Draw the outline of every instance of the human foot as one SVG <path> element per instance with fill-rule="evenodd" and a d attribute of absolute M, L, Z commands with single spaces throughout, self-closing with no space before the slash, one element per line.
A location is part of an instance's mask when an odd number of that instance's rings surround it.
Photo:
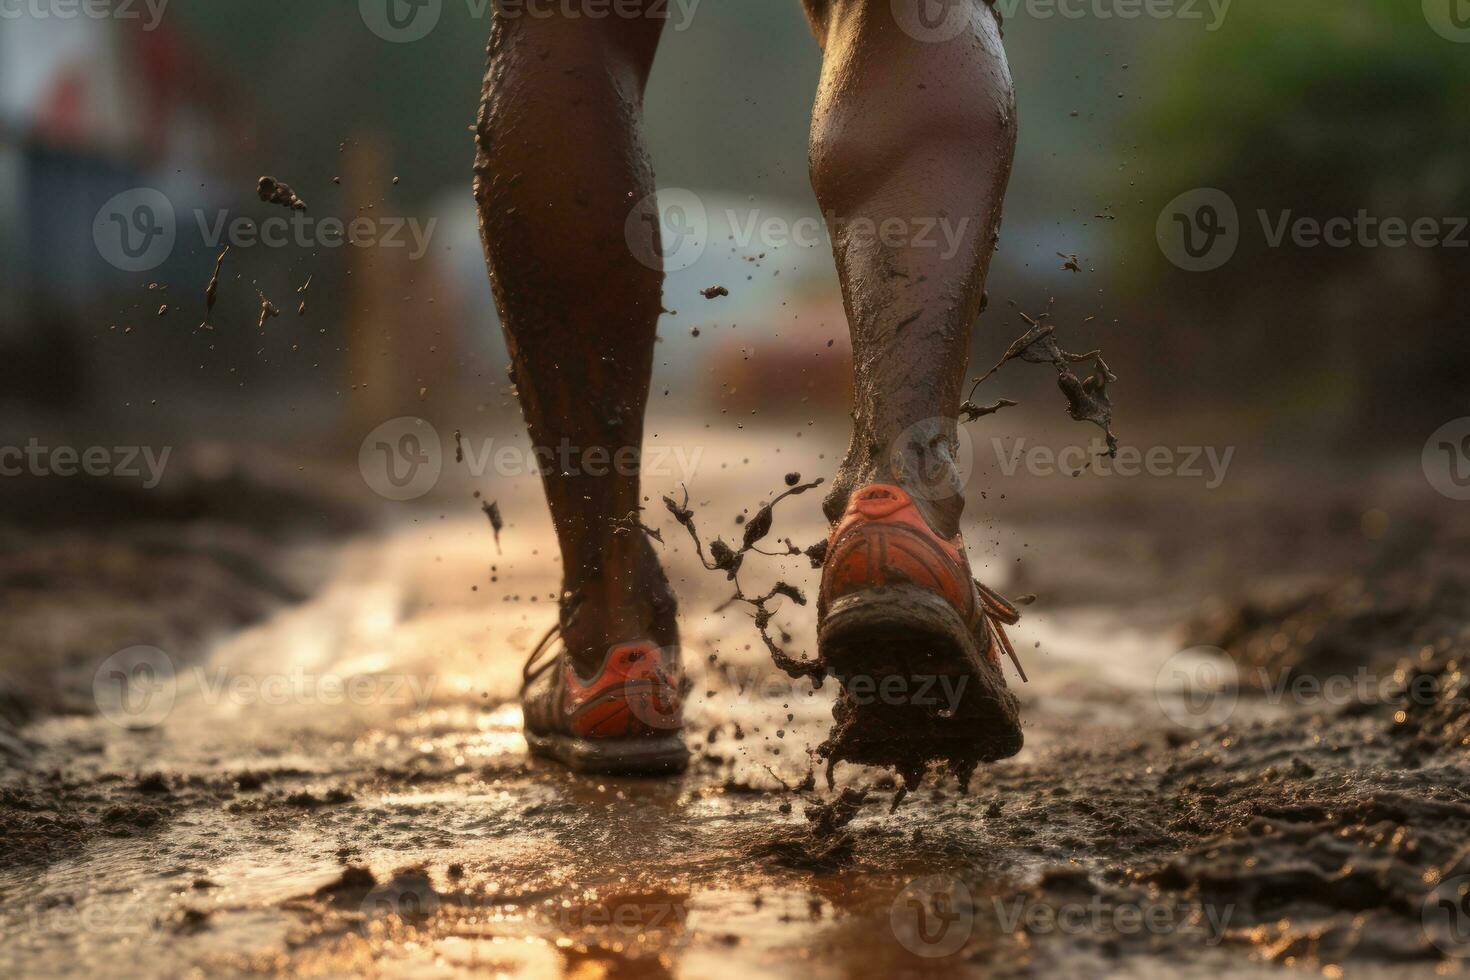
<path fill-rule="evenodd" d="M 577 771 L 632 774 L 682 771 L 689 757 L 682 740 L 682 679 L 674 599 L 655 555 L 645 541 L 626 574 L 602 577 L 566 590 L 558 624 L 549 631 L 527 661 L 521 694 L 527 743 L 535 754 L 553 758 Z"/>
<path fill-rule="evenodd" d="M 565 647 L 555 652 L 557 628 L 553 628 L 526 663 L 521 694 L 525 737 L 532 754 L 554 759 L 578 772 L 614 774 L 656 774 L 682 771 L 688 764 L 688 751 L 682 739 L 682 696 L 677 649 L 662 649 L 648 640 L 621 644 L 608 648 L 598 669 L 584 678 L 572 664 Z"/>
<path fill-rule="evenodd" d="M 834 711 L 838 729 L 823 748 L 829 760 L 896 766 L 905 776 L 918 775 L 929 760 L 947 760 L 964 778 L 978 764 L 1016 755 L 1023 743 L 1018 702 L 1004 680 L 999 659 L 1002 650 L 1015 657 L 1003 628 L 1020 618 L 1012 605 L 973 579 L 960 534 L 945 540 L 931 528 L 909 493 L 895 484 L 873 483 L 854 492 L 829 538 L 818 605 L 819 651 L 844 687 Z"/>

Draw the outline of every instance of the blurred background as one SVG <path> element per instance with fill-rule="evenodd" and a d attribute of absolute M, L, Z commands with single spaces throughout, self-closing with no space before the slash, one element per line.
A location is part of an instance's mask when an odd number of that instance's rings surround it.
<path fill-rule="evenodd" d="M 347 975 L 362 964 L 294 937 L 302 898 L 327 892 L 347 861 L 384 880 L 408 859 L 460 870 L 504 895 L 565 897 L 642 868 L 640 887 L 683 889 L 713 903 L 688 963 L 692 975 L 769 973 L 773 945 L 804 950 L 820 908 L 842 956 L 871 971 L 902 881 L 959 866 L 1032 868 L 1105 855 L 1108 881 L 1145 879 L 1137 862 L 1175 851 L 1215 861 L 1204 841 L 1236 814 L 1246 895 L 1270 896 L 1250 943 L 1274 944 L 1273 958 L 1328 946 L 1311 918 L 1300 944 L 1264 926 L 1287 922 L 1278 901 L 1339 899 L 1351 956 L 1392 949 L 1383 922 L 1418 929 L 1416 884 L 1447 854 L 1463 861 L 1462 771 L 1388 753 L 1377 722 L 1354 710 L 1328 735 L 1309 701 L 1280 728 L 1249 731 L 1250 760 L 1188 797 L 1220 746 L 1171 716 L 1167 666 L 1207 646 L 1246 665 L 1399 675 L 1396 658 L 1457 655 L 1437 668 L 1460 685 L 1470 622 L 1470 9 L 1465 0 L 995 0 L 1018 93 L 1019 144 L 987 306 L 972 335 L 971 375 L 1047 313 L 1066 349 L 1101 350 L 1116 377 L 1117 463 L 1099 458 L 1096 428 L 1068 419 L 1050 366 L 1009 365 L 974 396 L 1020 404 L 962 427 L 966 532 L 976 574 L 1009 596 L 1034 598 L 1014 635 L 1030 677 L 1026 754 L 986 811 L 934 791 L 893 819 L 952 811 L 956 822 L 926 825 L 924 868 L 907 866 L 911 825 L 862 845 L 887 882 L 859 873 L 795 884 L 734 840 L 797 822 L 750 786 L 799 784 L 829 721 L 831 685 L 818 698 L 744 697 L 745 679 L 773 672 L 747 612 L 709 575 L 658 498 L 686 486 L 702 535 L 733 541 L 789 474 L 830 479 L 850 435 L 848 329 L 805 162 L 820 53 L 796 0 L 674 0 L 646 100 L 648 136 L 670 258 L 645 457 L 646 518 L 680 599 L 686 662 L 713 665 L 690 731 L 707 730 L 698 769 L 681 785 L 604 796 L 527 762 L 516 701 L 522 660 L 554 619 L 561 574 L 485 273 L 470 182 L 490 0 L 0 0 L 0 933 L 17 920 L 34 944 L 33 975 L 195 965 Z M 426 703 L 219 702 L 197 679 L 317 677 L 422 680 Z M 118 907 L 171 945 L 118 957 L 113 933 L 37 928 L 36 909 Z M 1391 732 L 1429 732 L 1415 752 L 1468 746 L 1463 700 Z M 821 541 L 818 492 L 780 503 L 769 541 Z M 747 594 L 778 578 L 812 591 L 818 575 L 799 554 L 753 559 L 742 568 Z M 1377 794 L 1433 796 L 1387 845 L 1406 863 L 1386 872 Z M 784 602 L 774 622 L 793 655 L 814 655 L 814 609 Z M 650 811 L 692 829 L 667 864 L 644 864 Z M 129 683 L 166 676 L 159 717 L 139 717 Z M 263 176 L 287 183 L 308 208 L 261 202 Z M 748 873 L 753 917 L 741 921 L 726 893 Z M 1336 792 L 1304 806 L 1283 771 Z M 1097 827 L 1048 818 L 1100 801 Z M 495 914 L 507 936 L 566 932 L 565 919 L 538 931 Z M 372 950 L 426 954 L 427 945 L 372 938 Z M 1115 969 L 1116 948 L 1062 973 Z M 1178 821 L 1150 809 L 1185 794 Z"/>
<path fill-rule="evenodd" d="M 351 463 L 367 430 L 400 414 L 423 416 L 442 429 L 513 429 L 519 417 L 507 396 L 504 353 L 478 246 L 470 187 L 471 134 L 490 19 L 484 4 L 454 0 L 429 5 L 432 27 L 387 40 L 356 4 L 135 2 L 106 17 L 9 16 L 0 22 L 0 382 L 5 444 L 107 441 L 260 444 L 282 456 Z M 1089 6 L 1001 2 L 1019 100 L 1020 144 L 986 313 L 974 335 L 974 360 L 988 365 L 1024 327 L 1014 312 L 1051 310 L 1073 350 L 1102 347 L 1115 372 L 1124 433 L 1165 424 L 1261 452 L 1349 457 L 1370 449 L 1416 453 L 1430 432 L 1455 415 L 1467 363 L 1464 229 L 1458 247 L 1272 246 L 1264 224 L 1345 215 L 1443 219 L 1469 213 L 1467 54 L 1410 3 L 1173 4 L 1165 17 L 1094 16 Z M 820 55 L 795 1 L 674 4 L 648 95 L 647 128 L 660 187 L 691 191 L 711 215 L 711 246 L 669 282 L 657 385 L 673 388 L 654 410 L 681 417 L 750 405 L 818 417 L 840 443 L 846 408 L 843 364 L 813 359 L 813 350 L 845 334 L 827 243 L 720 248 L 725 212 L 794 218 L 820 215 L 808 185 L 804 146 Z M 308 203 L 312 220 L 378 218 L 367 247 L 322 244 L 325 236 L 235 247 L 224 262 L 209 330 L 201 327 L 222 222 L 291 216 L 253 193 L 262 173 L 287 181 Z M 1222 190 L 1239 210 L 1239 246 L 1220 268 L 1189 272 L 1170 262 L 1156 235 L 1168 204 L 1200 187 Z M 99 208 L 138 187 L 160 191 L 172 207 L 177 234 L 164 259 L 144 270 L 119 269 L 98 243 Z M 1045 373 L 1016 370 L 991 391 L 1023 401 L 1008 427 L 1056 417 L 1060 405 Z M 733 295 L 713 305 L 695 292 L 718 281 Z M 263 297 L 283 313 L 258 327 Z"/>

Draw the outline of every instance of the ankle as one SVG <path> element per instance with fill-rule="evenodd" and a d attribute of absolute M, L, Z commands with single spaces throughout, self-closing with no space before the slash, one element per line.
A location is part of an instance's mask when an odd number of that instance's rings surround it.
<path fill-rule="evenodd" d="M 930 527 L 943 538 L 948 539 L 959 533 L 959 524 L 965 505 L 963 493 L 964 483 L 947 440 L 938 437 L 911 439 L 907 443 L 895 442 L 893 450 L 881 457 L 869 455 L 856 459 L 850 454 L 835 477 L 832 489 L 824 501 L 824 512 L 833 524 L 841 520 L 853 494 L 872 484 L 896 485 L 909 495 Z"/>
<path fill-rule="evenodd" d="M 586 676 L 598 670 L 610 647 L 625 643 L 650 640 L 660 647 L 677 647 L 677 604 L 662 569 L 650 548 L 646 553 L 616 569 L 604 566 L 596 575 L 564 582 L 560 614 L 563 641 L 578 672 Z"/>

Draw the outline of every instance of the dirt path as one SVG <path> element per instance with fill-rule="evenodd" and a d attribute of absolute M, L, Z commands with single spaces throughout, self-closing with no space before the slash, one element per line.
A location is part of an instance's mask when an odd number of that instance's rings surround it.
<path fill-rule="evenodd" d="M 1177 561 L 1158 526 L 1120 519 L 1085 534 L 995 525 L 971 535 L 999 586 L 1043 593 L 1017 634 L 1034 682 L 1024 688 L 1028 746 L 1019 758 L 979 771 L 967 796 L 948 779 L 931 779 L 891 814 L 894 780 L 883 772 L 841 767 L 837 790 L 869 790 L 845 831 L 813 837 L 803 811 L 835 795 L 809 785 L 810 751 L 827 733 L 831 696 L 772 669 L 744 612 L 718 610 L 724 586 L 669 546 L 683 602 L 698 763 L 678 781 L 584 780 L 527 758 L 513 699 L 521 659 L 551 616 L 555 569 L 542 560 L 550 539 L 512 525 L 495 557 L 482 518 L 429 519 L 294 558 L 325 570 L 311 597 L 156 661 L 135 652 L 123 673 L 171 697 L 112 713 L 39 717 L 21 729 L 0 792 L 7 856 L 0 874 L 6 975 L 371 972 L 421 974 L 776 976 L 1215 973 L 1256 974 L 1293 966 L 1329 975 L 1452 972 L 1470 952 L 1462 885 L 1470 882 L 1466 683 L 1459 671 L 1470 605 L 1443 548 L 1373 572 L 1364 591 L 1321 591 L 1322 575 L 1278 585 L 1279 600 L 1195 627 L 1216 558 Z M 1272 688 L 1279 678 L 1357 676 L 1361 666 L 1371 681 L 1346 695 Z M 777 530 L 802 544 L 821 536 L 814 505 Z M 1065 556 L 1020 575 L 1005 568 L 1027 549 Z M 794 636 L 810 635 L 809 611 L 787 608 L 777 619 Z M 1234 662 L 1178 651 L 1204 640 L 1230 648 Z M 1418 674 L 1434 679 L 1416 697 L 1393 699 Z M 1087 602 L 1078 583 L 1105 582 Z"/>

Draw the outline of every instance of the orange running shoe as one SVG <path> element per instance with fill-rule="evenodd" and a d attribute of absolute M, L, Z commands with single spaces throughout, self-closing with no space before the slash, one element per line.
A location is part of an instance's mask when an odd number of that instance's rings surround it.
<path fill-rule="evenodd" d="M 830 533 L 818 603 L 818 638 L 822 657 L 843 685 L 844 695 L 835 709 L 839 722 L 857 716 L 841 749 L 842 760 L 877 765 L 900 765 L 913 758 L 913 744 L 934 746 L 934 756 L 972 766 L 1013 756 L 1024 745 L 1017 700 L 1006 684 L 999 659 L 1003 650 L 1021 670 L 1003 626 L 1019 621 L 1016 607 L 973 579 L 961 535 L 945 541 L 931 528 L 908 493 L 896 485 L 872 484 L 854 493 L 844 515 Z"/>
<path fill-rule="evenodd" d="M 564 648 L 558 652 L 553 641 L 560 627 L 552 627 L 525 663 L 521 695 L 525 738 L 533 754 L 557 760 L 578 772 L 633 775 L 679 772 L 686 768 L 689 754 L 682 737 L 682 684 L 678 652 L 662 650 L 650 640 L 612 645 L 597 673 L 587 680 L 579 676 Z"/>

